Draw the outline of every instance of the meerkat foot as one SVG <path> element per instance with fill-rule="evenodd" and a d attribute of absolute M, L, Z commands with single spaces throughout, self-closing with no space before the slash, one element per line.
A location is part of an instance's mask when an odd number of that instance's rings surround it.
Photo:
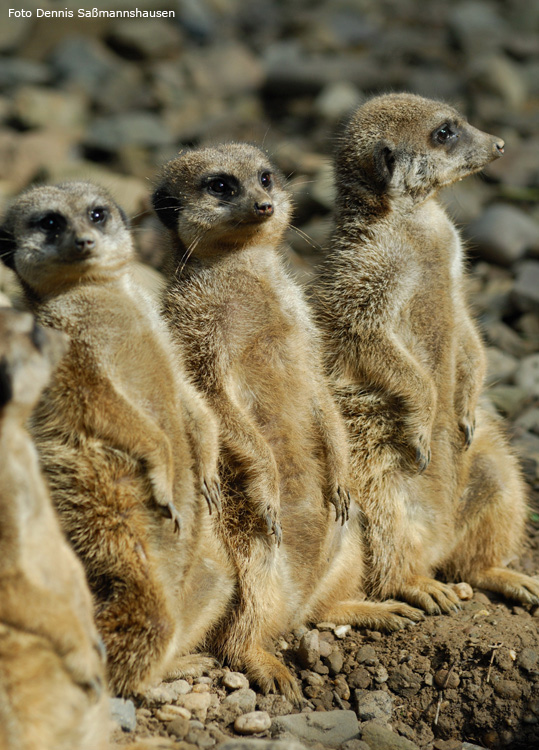
<path fill-rule="evenodd" d="M 278 522 L 273 513 L 269 512 L 264 513 L 263 518 L 266 524 L 266 535 L 274 537 L 273 541 L 274 541 L 277 547 L 279 547 L 281 543 L 282 539 L 282 531 L 280 523 Z"/>
<path fill-rule="evenodd" d="M 246 656 L 244 660 L 244 668 L 249 679 L 257 683 L 263 693 L 278 692 L 295 705 L 301 705 L 303 698 L 301 691 L 295 679 L 287 667 L 275 656 L 259 647 L 253 647 Z"/>
<path fill-rule="evenodd" d="M 499 568 L 493 567 L 467 577 L 473 586 L 481 588 L 503 595 L 509 599 L 516 600 L 522 603 L 535 605 L 539 605 L 539 579 L 531 577 L 521 573 L 504 568 Z"/>
<path fill-rule="evenodd" d="M 465 450 L 469 448 L 473 440 L 475 429 L 475 416 L 469 413 L 467 413 L 459 420 L 458 425 L 464 436 Z"/>
<path fill-rule="evenodd" d="M 422 611 L 402 602 L 387 600 L 382 602 L 351 600 L 339 603 L 323 613 L 323 619 L 340 624 L 350 624 L 361 627 L 390 632 L 395 631 L 416 623 L 425 618 Z"/>
<path fill-rule="evenodd" d="M 329 501 L 335 508 L 335 522 L 341 522 L 342 526 L 349 518 L 349 510 L 351 499 L 349 491 L 344 489 L 340 485 L 336 485 L 334 489 L 330 492 Z"/>
<path fill-rule="evenodd" d="M 222 508 L 221 503 L 221 493 L 219 480 L 215 478 L 206 480 L 202 478 L 201 485 L 201 491 L 208 505 L 209 514 L 212 515 L 214 508 L 218 514 L 220 513 Z"/>
<path fill-rule="evenodd" d="M 441 582 L 425 576 L 413 576 L 405 583 L 401 584 L 394 594 L 396 596 L 403 599 L 409 603 L 422 609 L 428 614 L 432 615 L 437 614 L 455 612 L 460 609 L 460 600 L 457 594 L 450 585 Z"/>
<path fill-rule="evenodd" d="M 201 654 L 187 654 L 177 658 L 169 670 L 167 671 L 166 680 L 175 680 L 190 677 L 198 677 L 210 670 L 219 667 L 220 663 L 213 657 Z"/>

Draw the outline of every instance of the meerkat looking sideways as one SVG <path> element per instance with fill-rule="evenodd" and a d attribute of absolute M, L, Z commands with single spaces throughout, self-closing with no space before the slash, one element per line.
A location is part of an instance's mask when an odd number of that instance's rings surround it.
<path fill-rule="evenodd" d="M 496 419 L 478 405 L 485 368 L 485 354 L 465 296 L 463 248 L 455 227 L 435 197 L 438 190 L 476 172 L 503 154 L 504 142 L 469 125 L 461 115 L 446 104 L 407 94 L 394 94 L 372 98 L 354 114 L 342 138 L 334 163 L 337 192 L 336 223 L 330 249 L 315 286 L 314 299 L 318 322 L 324 332 L 328 370 L 351 440 L 353 487 L 364 514 L 369 593 L 379 597 L 397 596 L 430 612 L 449 611 L 458 603 L 453 589 L 432 577 L 437 573 L 449 580 L 461 580 L 523 602 L 539 603 L 539 582 L 503 566 L 520 551 L 526 510 L 525 493 L 519 469 Z"/>
<path fill-rule="evenodd" d="M 130 276 L 134 253 L 131 237 L 120 209 L 103 189 L 88 183 L 68 183 L 55 187 L 39 187 L 22 194 L 8 210 L 2 232 L 3 260 L 14 268 L 26 292 L 27 301 L 41 324 L 69 334 L 70 347 L 59 363 L 32 416 L 31 429 L 64 531 L 84 564 L 96 605 L 96 620 L 107 649 L 109 678 L 112 689 L 123 694 L 143 691 L 159 679 L 181 673 L 182 657 L 196 646 L 226 606 L 233 586 L 225 554 L 213 534 L 204 495 L 211 509 L 218 504 L 217 461 L 218 455 L 217 428 L 214 417 L 183 373 L 179 356 L 158 311 Z"/>
<path fill-rule="evenodd" d="M 216 629 L 215 647 L 233 666 L 241 668 L 266 691 L 276 687 L 293 700 L 301 698 L 291 674 L 268 649 L 272 638 L 301 622 L 324 619 L 394 629 L 421 614 L 398 603 L 361 602 L 361 541 L 356 525 L 352 531 L 346 517 L 356 518 L 357 506 L 347 507 L 348 453 L 345 430 L 323 376 L 316 336 L 302 292 L 287 274 L 277 249 L 289 221 L 290 201 L 279 175 L 264 153 L 251 145 L 238 143 L 185 151 L 166 165 L 153 199 L 157 215 L 170 231 L 170 280 L 164 303 L 165 313 L 194 379 L 220 419 L 223 508 L 218 526 L 236 571 L 238 588 L 235 607 Z"/>

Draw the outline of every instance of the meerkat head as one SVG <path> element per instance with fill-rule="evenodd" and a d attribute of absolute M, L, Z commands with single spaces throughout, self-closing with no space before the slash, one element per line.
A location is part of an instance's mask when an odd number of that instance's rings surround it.
<path fill-rule="evenodd" d="M 444 103 L 409 94 L 391 94 L 373 98 L 360 107 L 352 117 L 344 134 L 336 158 L 336 183 L 345 194 L 356 191 L 368 193 L 391 200 L 406 195 L 416 199 L 424 199 L 439 189 L 481 169 L 503 154 L 504 141 L 474 128 L 455 110 Z"/>
<path fill-rule="evenodd" d="M 133 256 L 133 248 L 125 215 L 103 188 L 86 182 L 74 182 L 53 186 L 35 187 L 20 195 L 10 207 L 0 230 L 0 256 L 6 265 L 14 269 L 24 285 L 39 297 L 88 279 L 101 279 L 121 269 Z"/>
<path fill-rule="evenodd" d="M 52 369 L 58 362 L 67 350 L 69 339 L 63 332 L 38 326 L 30 313 L 16 311 L 10 308 L 0 308 L 0 415 L 3 416 L 8 410 L 22 416 L 31 412 L 50 377 Z"/>
<path fill-rule="evenodd" d="M 182 153 L 164 167 L 160 183 L 153 195 L 153 204 L 160 221 L 176 235 L 185 249 L 197 256 L 210 255 L 217 251 L 231 249 L 268 240 L 274 245 L 288 225 L 291 208 L 290 198 L 283 187 L 283 179 L 262 151 L 248 144 L 232 143 L 215 147 L 189 150 Z"/>

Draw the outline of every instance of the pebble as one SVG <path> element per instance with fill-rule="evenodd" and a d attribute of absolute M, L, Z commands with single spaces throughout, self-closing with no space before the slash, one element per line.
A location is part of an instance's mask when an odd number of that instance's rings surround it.
<path fill-rule="evenodd" d="M 356 712 L 360 721 L 368 721 L 374 719 L 381 719 L 390 720 L 393 710 L 393 698 L 389 693 L 381 690 L 365 690 L 357 689 L 355 692 Z"/>
<path fill-rule="evenodd" d="M 387 684 L 392 691 L 406 698 L 412 697 L 418 693 L 421 687 L 421 678 L 406 664 L 401 664 L 390 672 Z"/>
<path fill-rule="evenodd" d="M 387 669 L 382 665 L 380 665 L 375 668 L 373 675 L 374 681 L 379 684 L 383 684 L 383 683 L 387 682 L 389 676 Z"/>
<path fill-rule="evenodd" d="M 296 654 L 299 662 L 304 668 L 311 669 L 316 665 L 320 658 L 320 642 L 318 630 L 311 630 L 304 634 L 301 638 Z"/>
<path fill-rule="evenodd" d="M 519 684 L 512 680 L 504 679 L 497 680 L 493 680 L 493 684 L 496 694 L 503 698 L 514 700 L 520 699 L 522 695 L 522 689 Z"/>
<path fill-rule="evenodd" d="M 256 706 L 256 694 L 252 689 L 246 688 L 242 688 L 231 693 L 223 700 L 222 705 L 229 706 L 236 706 L 244 713 L 249 713 L 254 711 Z"/>
<path fill-rule="evenodd" d="M 245 688 L 245 689 L 249 688 L 249 681 L 245 675 L 241 673 L 237 672 L 227 672 L 223 675 L 222 682 L 223 686 L 231 690 L 235 690 Z"/>
<path fill-rule="evenodd" d="M 302 743 L 293 739 L 279 740 L 251 739 L 241 739 L 236 738 L 228 739 L 219 746 L 219 750 L 307 750 L 306 746 Z"/>
<path fill-rule="evenodd" d="M 359 737 L 359 729 L 357 716 L 353 711 L 345 710 L 335 710 L 333 711 L 317 712 L 297 714 L 279 717 L 273 720 L 272 727 L 272 733 L 288 732 L 302 740 L 312 743 L 319 742 L 326 746 L 336 747 L 349 740 Z"/>
<path fill-rule="evenodd" d="M 163 20 L 157 19 L 146 20 L 142 19 L 124 19 L 111 25 L 108 37 L 110 43 L 131 58 L 135 57 L 142 58 L 156 58 L 165 57 L 177 51 L 182 45 L 182 39 L 178 27 Z"/>
<path fill-rule="evenodd" d="M 539 354 L 534 354 L 522 359 L 515 373 L 515 384 L 519 387 L 528 392 L 529 395 L 539 397 Z"/>
<path fill-rule="evenodd" d="M 472 587 L 468 583 L 464 582 L 458 582 L 460 583 L 453 584 L 452 587 L 454 591 L 461 600 L 469 600 L 473 598 L 474 593 Z"/>
<path fill-rule="evenodd" d="M 351 629 L 351 625 L 340 625 L 335 628 L 334 633 L 336 637 L 340 639 L 344 639 Z"/>
<path fill-rule="evenodd" d="M 520 209 L 508 204 L 497 203 L 490 206 L 483 212 L 479 218 L 469 224 L 466 231 L 466 235 L 470 240 L 473 249 L 480 254 L 482 258 L 489 262 L 504 266 L 508 266 L 524 257 L 527 251 L 539 249 L 539 225 L 530 216 Z"/>
<path fill-rule="evenodd" d="M 536 670 L 539 658 L 538 652 L 530 648 L 525 648 L 517 655 L 517 664 L 523 669 L 530 672 Z"/>
<path fill-rule="evenodd" d="M 419 750 L 417 745 L 404 737 L 395 733 L 388 728 L 374 721 L 369 721 L 361 727 L 361 739 L 366 742 L 370 750 Z"/>
<path fill-rule="evenodd" d="M 517 274 L 512 292 L 512 296 L 516 304 L 522 312 L 527 312 L 532 311 L 539 314 L 539 262 L 534 260 L 526 260 L 519 264 Z"/>
<path fill-rule="evenodd" d="M 364 664 L 367 666 L 375 666 L 378 662 L 378 658 L 375 649 L 371 646 L 367 645 L 361 647 L 358 651 L 356 655 L 356 660 L 358 664 Z"/>
<path fill-rule="evenodd" d="M 135 731 L 136 727 L 136 713 L 134 704 L 131 700 L 119 698 L 110 698 L 109 701 L 111 719 L 121 727 L 125 731 Z"/>
<path fill-rule="evenodd" d="M 212 702 L 212 696 L 208 693 L 189 693 L 189 694 L 177 696 L 177 704 L 189 710 L 193 716 L 204 723 L 206 719 L 208 709 Z"/>
<path fill-rule="evenodd" d="M 172 146 L 174 139 L 173 135 L 164 124 L 161 117 L 150 112 L 142 111 L 121 113 L 95 118 L 88 128 L 84 139 L 86 146 L 95 148 L 104 151 L 114 152 L 128 145 L 135 145 L 152 148 Z"/>
<path fill-rule="evenodd" d="M 264 711 L 254 711 L 242 715 L 237 718 L 234 723 L 234 730 L 241 734 L 253 734 L 266 731 L 270 728 L 272 721 L 268 713 Z"/>
<path fill-rule="evenodd" d="M 459 686 L 460 682 L 460 679 L 458 675 L 454 670 L 440 669 L 434 675 L 434 682 L 437 687 L 442 690 L 447 689 L 453 689 Z"/>
<path fill-rule="evenodd" d="M 344 663 L 344 659 L 342 653 L 338 650 L 333 652 L 324 660 L 329 670 L 330 676 L 334 677 L 341 672 Z"/>
<path fill-rule="evenodd" d="M 529 397 L 526 390 L 517 386 L 509 385 L 498 385 L 487 388 L 486 396 L 499 413 L 511 419 L 521 411 Z"/>
<path fill-rule="evenodd" d="M 191 713 L 186 708 L 172 704 L 167 704 L 156 710 L 155 715 L 160 721 L 171 721 L 181 716 L 183 719 L 188 720 L 191 718 Z"/>
<path fill-rule="evenodd" d="M 355 688 L 365 689 L 369 687 L 372 681 L 372 677 L 369 671 L 364 667 L 359 667 L 349 674 L 347 680 L 350 687 Z"/>
<path fill-rule="evenodd" d="M 487 374 L 485 380 L 486 385 L 491 385 L 499 383 L 510 383 L 519 365 L 518 360 L 514 357 L 502 351 L 496 347 L 490 346 L 486 348 L 487 362 Z"/>
<path fill-rule="evenodd" d="M 169 704 L 176 701 L 178 697 L 191 693 L 192 687 L 186 680 L 180 679 L 172 682 L 162 682 L 157 686 L 146 691 L 145 696 L 145 701 L 151 705 L 158 704 Z"/>
<path fill-rule="evenodd" d="M 166 727 L 167 733 L 176 737 L 177 739 L 182 740 L 186 737 L 189 731 L 190 727 L 188 718 L 178 716 L 172 720 L 168 722 Z"/>

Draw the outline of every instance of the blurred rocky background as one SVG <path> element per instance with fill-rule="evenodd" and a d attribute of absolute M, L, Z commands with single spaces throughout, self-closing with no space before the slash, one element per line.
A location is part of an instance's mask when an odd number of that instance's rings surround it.
<path fill-rule="evenodd" d="M 374 93 L 403 90 L 448 100 L 464 112 L 473 124 L 506 140 L 506 155 L 478 177 L 467 178 L 442 196 L 467 241 L 470 260 L 470 292 L 489 350 L 488 396 L 494 408 L 510 420 L 513 439 L 532 491 L 539 489 L 539 77 L 539 3 L 532 0 L 228 0 L 118 0 L 114 4 L 28 0 L 23 8 L 35 10 L 32 18 L 8 18 L 9 0 L 0 0 L 0 212 L 12 196 L 33 183 L 90 178 L 106 185 L 131 216 L 144 276 L 150 285 L 158 283 L 160 229 L 150 210 L 149 198 L 158 168 L 183 147 L 231 139 L 248 139 L 266 147 L 286 176 L 297 208 L 284 250 L 300 280 L 307 283 L 322 254 L 331 224 L 333 197 L 331 155 L 342 124 L 350 110 Z M 175 20 L 77 19 L 77 7 L 175 10 Z M 523 566 L 529 573 L 539 571 L 539 514 L 535 505 L 530 515 L 530 553 Z M 0 303 L 15 299 L 16 291 L 11 273 L 0 269 Z M 74 9 L 75 18 L 36 18 L 35 8 Z M 538 724 L 539 708 L 536 700 L 528 724 Z"/>

